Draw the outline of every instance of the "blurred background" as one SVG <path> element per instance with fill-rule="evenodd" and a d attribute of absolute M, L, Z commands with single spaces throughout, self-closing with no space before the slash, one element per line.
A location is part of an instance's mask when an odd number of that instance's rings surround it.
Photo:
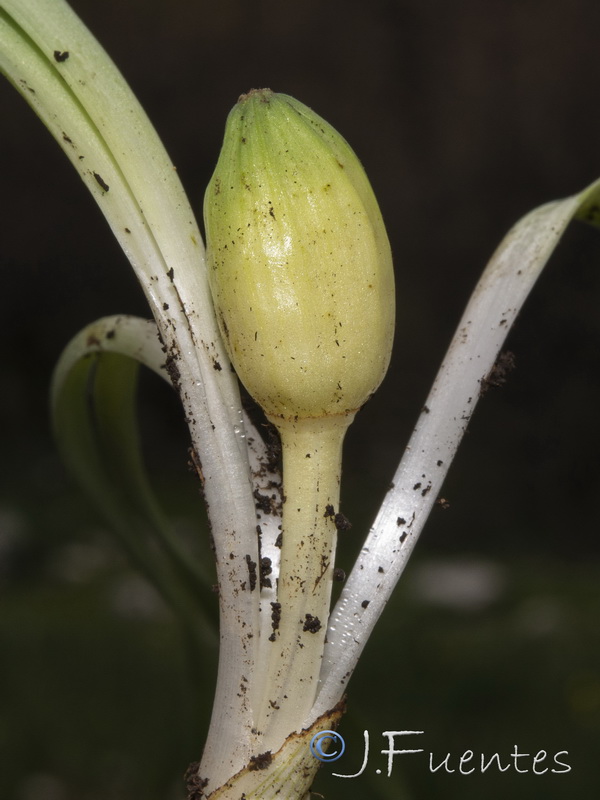
<path fill-rule="evenodd" d="M 103 0 L 73 0 L 73 6 L 113 57 L 150 115 L 198 212 L 220 147 L 226 115 L 240 93 L 263 85 L 295 96 L 326 118 L 347 138 L 365 165 L 383 210 L 395 257 L 398 297 L 397 342 L 389 377 L 352 426 L 345 451 L 343 509 L 355 526 L 340 542 L 340 564 L 349 568 L 380 502 L 474 283 L 502 236 L 517 219 L 536 205 L 575 193 L 599 176 L 600 5 L 594 0 L 333 0 Z M 489 392 L 478 409 L 443 491 L 450 507 L 437 507 L 350 686 L 349 710 L 341 726 L 348 750 L 341 760 L 322 769 L 313 790 L 332 800 L 353 795 L 407 800 L 594 797 L 600 789 L 600 632 L 599 454 L 600 236 L 579 225 L 569 231 L 506 342 L 517 362 L 506 386 Z M 121 312 L 148 315 L 144 298 L 112 234 L 63 153 L 7 82 L 0 84 L 3 227 L 1 246 L 2 353 L 0 366 L 0 799 L 8 800 L 175 800 L 184 796 L 182 773 L 200 755 L 212 697 L 215 651 L 208 649 L 202 671 L 191 674 L 179 628 L 152 588 L 131 569 L 103 522 L 63 471 L 48 429 L 48 387 L 54 363 L 70 337 L 96 317 Z M 156 486 L 181 535 L 202 558 L 209 559 L 205 521 L 196 483 L 186 467 L 188 442 L 181 412 L 169 389 L 146 377 L 141 384 L 140 405 L 148 463 Z M 451 752 L 450 769 L 467 749 L 508 760 L 515 747 L 532 756 L 505 772 L 465 775 L 429 771 L 427 753 L 438 763 Z M 397 758 L 392 778 L 386 776 L 383 730 L 423 730 L 425 735 L 397 745 L 424 748 L 425 754 Z M 532 775 L 532 757 L 541 750 L 562 755 L 572 771 Z M 351 774 L 361 767 L 364 729 L 371 735 L 371 759 L 364 775 L 350 781 L 331 777 L 330 772 Z"/>

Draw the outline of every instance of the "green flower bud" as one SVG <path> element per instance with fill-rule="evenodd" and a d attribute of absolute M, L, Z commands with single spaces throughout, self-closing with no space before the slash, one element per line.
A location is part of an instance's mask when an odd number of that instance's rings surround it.
<path fill-rule="evenodd" d="M 209 278 L 221 330 L 233 364 L 245 387 L 271 418 L 292 419 L 354 414 L 380 384 L 389 363 L 394 327 L 394 281 L 390 247 L 378 206 L 363 168 L 347 143 L 330 125 L 296 99 L 264 89 L 243 95 L 228 117 L 221 155 L 206 193 L 204 208 L 209 267 Z"/>

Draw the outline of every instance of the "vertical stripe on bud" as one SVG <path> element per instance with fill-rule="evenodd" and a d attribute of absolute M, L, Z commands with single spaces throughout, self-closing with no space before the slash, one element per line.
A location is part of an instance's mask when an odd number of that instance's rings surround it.
<path fill-rule="evenodd" d="M 271 418 L 292 419 L 354 414 L 380 384 L 389 363 L 394 327 L 394 284 L 391 252 L 379 208 L 361 164 L 345 140 L 324 120 L 293 98 L 264 89 L 243 95 L 228 117 L 221 155 L 206 193 L 204 209 L 211 286 L 221 329 L 233 364 L 243 384 Z"/>

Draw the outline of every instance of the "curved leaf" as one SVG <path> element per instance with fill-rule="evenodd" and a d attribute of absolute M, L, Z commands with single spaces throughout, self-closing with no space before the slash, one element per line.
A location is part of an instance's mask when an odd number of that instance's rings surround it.
<path fill-rule="evenodd" d="M 215 704 L 213 761 L 207 768 L 214 775 L 226 761 L 230 741 L 236 743 L 235 769 L 241 768 L 252 754 L 252 706 L 237 692 L 242 681 L 251 682 L 255 673 L 260 621 L 260 603 L 249 584 L 240 592 L 248 571 L 247 556 L 258 562 L 257 521 L 237 383 L 221 340 L 208 285 L 202 239 L 194 215 L 175 170 L 149 120 L 121 74 L 86 27 L 64 0 L 2 0 L 0 7 L 0 70 L 33 108 L 75 166 L 105 216 L 136 273 L 180 377 L 179 389 L 195 450 L 202 453 L 206 497 L 213 532 L 220 593 L 220 655 Z"/>
<path fill-rule="evenodd" d="M 600 227 L 600 181 L 596 181 L 577 195 L 536 208 L 516 223 L 496 249 L 472 295 L 448 350 L 381 508 L 330 618 L 321 674 L 321 689 L 308 722 L 338 701 L 375 624 L 397 583 L 437 497 L 478 400 L 493 377 L 492 371 L 501 348 L 518 313 L 569 224 L 575 218 Z"/>
<path fill-rule="evenodd" d="M 55 370 L 52 388 L 52 414 L 54 431 L 65 462 L 116 533 L 131 558 L 160 592 L 167 603 L 192 630 L 202 630 L 211 598 L 208 576 L 184 549 L 174 534 L 151 489 L 142 460 L 135 402 L 139 363 L 143 363 L 167 380 L 166 362 L 155 323 L 128 316 L 106 317 L 85 328 L 69 344 L 63 353 Z"/>

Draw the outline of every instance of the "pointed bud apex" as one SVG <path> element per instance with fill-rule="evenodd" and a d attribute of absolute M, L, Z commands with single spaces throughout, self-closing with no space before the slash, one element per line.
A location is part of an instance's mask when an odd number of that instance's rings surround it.
<path fill-rule="evenodd" d="M 389 363 L 394 327 L 394 282 L 390 247 L 378 206 L 360 162 L 344 139 L 325 121 L 293 98 L 266 90 L 254 90 L 242 96 L 228 117 L 222 152 L 206 193 L 204 209 L 211 287 L 222 333 L 235 369 L 249 392 L 271 417 L 287 419 L 353 414 L 379 386 Z"/>

